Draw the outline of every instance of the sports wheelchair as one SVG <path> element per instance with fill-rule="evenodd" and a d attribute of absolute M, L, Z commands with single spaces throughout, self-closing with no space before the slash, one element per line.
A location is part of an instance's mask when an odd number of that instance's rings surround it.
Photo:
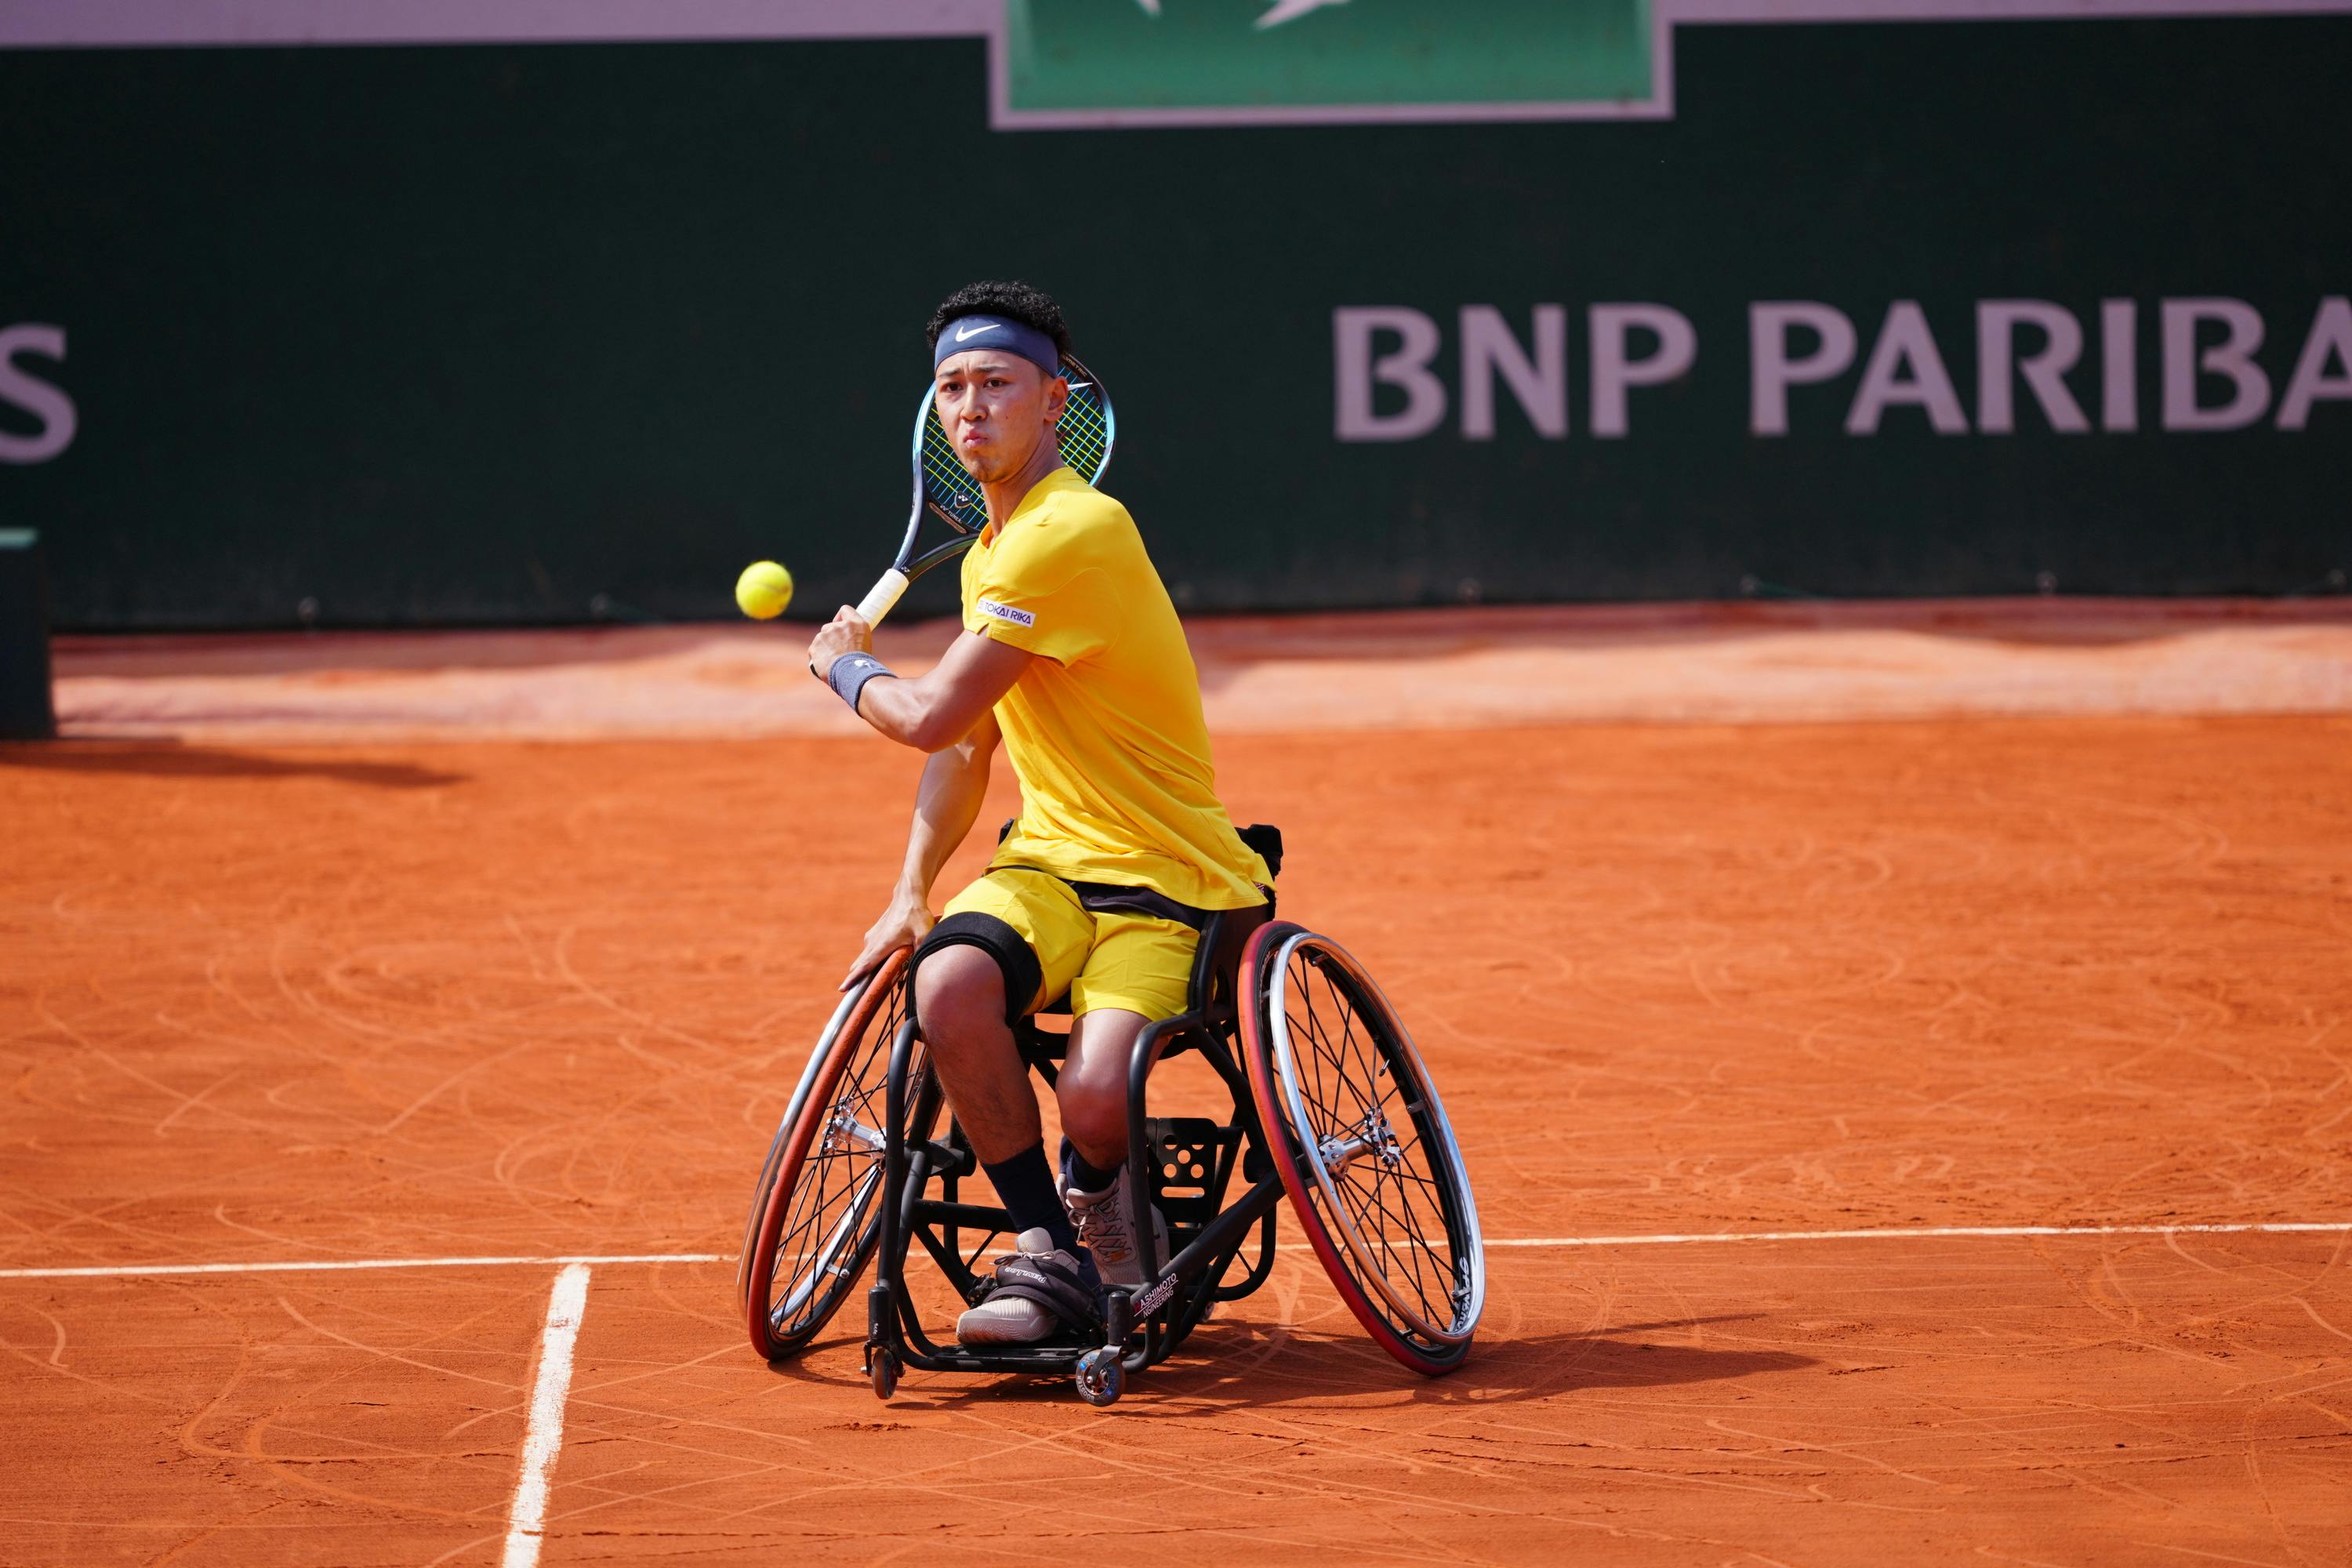
<path fill-rule="evenodd" d="M 1276 918 L 1267 905 L 1214 915 L 1201 936 L 1185 1012 L 1147 1026 L 1135 1042 L 1129 1072 L 1129 1185 L 1161 1211 L 1171 1257 L 1160 1258 L 1150 1223 L 1136 1226 L 1147 1284 L 1112 1290 L 1102 1333 L 1030 1345 L 966 1348 L 930 1337 L 906 1289 L 906 1260 L 918 1244 L 965 1302 L 976 1300 L 989 1258 L 1010 1245 L 1004 1210 L 964 1197 L 968 1181 L 993 1199 L 968 1141 L 950 1114 L 909 1005 L 908 951 L 898 951 L 840 1002 L 811 1053 L 760 1174 L 739 1259 L 738 1297 L 753 1350 L 776 1362 L 809 1346 L 849 1296 L 871 1261 L 864 1366 L 877 1397 L 890 1398 L 903 1369 L 1069 1376 L 1087 1403 L 1106 1406 L 1120 1397 L 1126 1377 L 1168 1357 L 1217 1305 L 1246 1298 L 1269 1278 L 1284 1198 L 1344 1302 L 1378 1343 L 1406 1366 L 1433 1375 L 1465 1361 L 1485 1303 L 1485 1266 L 1479 1224 L 1460 1152 L 1426 1067 L 1391 1006 L 1360 964 L 1331 939 Z M 1232 1094 L 1230 1119 L 1151 1116 L 1147 1088 L 1156 1064 L 1187 1050 L 1197 1053 Z M 1022 1058 L 1050 1087 L 1066 1050 L 1066 998 L 1015 1026 Z M 1280 833 L 1255 826 L 1243 834 L 1278 869 Z"/>

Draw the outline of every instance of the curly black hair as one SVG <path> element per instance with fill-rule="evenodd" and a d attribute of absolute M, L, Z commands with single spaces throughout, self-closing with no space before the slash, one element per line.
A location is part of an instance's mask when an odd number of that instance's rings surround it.
<path fill-rule="evenodd" d="M 927 346 L 935 350 L 942 331 L 956 320 L 977 314 L 996 315 L 1022 323 L 1047 335 L 1064 358 L 1071 353 L 1071 338 L 1060 307 L 1051 296 L 1023 281 L 981 281 L 965 285 L 953 292 L 935 310 L 927 325 Z"/>

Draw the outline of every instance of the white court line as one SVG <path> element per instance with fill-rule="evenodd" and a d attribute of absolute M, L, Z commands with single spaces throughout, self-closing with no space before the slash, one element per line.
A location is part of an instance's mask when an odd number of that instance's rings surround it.
<path fill-rule="evenodd" d="M 591 1270 L 585 1263 L 572 1262 L 558 1273 L 551 1290 L 516 1493 L 511 1506 L 502 1568 L 533 1568 L 539 1560 L 551 1471 L 561 1446 L 565 1405 L 571 1377 L 574 1347 L 584 1310 Z"/>
<path fill-rule="evenodd" d="M 422 1268 L 539 1267 L 563 1265 L 647 1264 L 733 1262 L 731 1254 L 683 1253 L 661 1254 L 450 1257 L 427 1258 L 336 1259 L 330 1260 L 0 1268 L 0 1279 L 107 1278 Z"/>
<path fill-rule="evenodd" d="M 1972 1226 L 1601 1236 L 1584 1237 L 1502 1238 L 1486 1240 L 1486 1247 L 1552 1248 L 1744 1242 L 1936 1238 L 1940 1237 L 2009 1237 L 2142 1235 L 2352 1233 L 2352 1222 L 2276 1222 L 2262 1223 Z"/>
<path fill-rule="evenodd" d="M 2222 1234 L 2352 1234 L 2352 1221 L 1912 1227 L 1801 1231 L 1724 1232 L 1486 1239 L 1487 1248 L 1559 1248 L 1801 1241 Z M 736 1261 L 731 1255 L 710 1253 L 454 1257 L 450 1258 L 0 1268 L 0 1279 L 110 1278 L 423 1268 L 542 1267 L 559 1265 L 702 1264 Z"/>

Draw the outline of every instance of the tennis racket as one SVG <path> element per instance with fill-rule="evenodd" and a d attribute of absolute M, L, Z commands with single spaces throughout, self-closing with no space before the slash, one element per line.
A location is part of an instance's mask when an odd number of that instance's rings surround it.
<path fill-rule="evenodd" d="M 933 392 L 926 387 L 912 434 L 912 500 L 904 539 L 894 563 L 857 605 L 857 615 L 870 626 L 881 623 L 911 584 L 933 567 L 963 553 L 988 522 L 986 505 L 979 485 L 963 468 L 938 416 Z M 1065 356 L 1061 373 L 1069 382 L 1069 396 L 1055 432 L 1060 458 L 1090 484 L 1098 483 L 1110 460 L 1115 438 L 1115 415 L 1104 385 L 1077 360 Z M 927 549 L 921 549 L 926 513 L 944 521 L 954 536 Z"/>

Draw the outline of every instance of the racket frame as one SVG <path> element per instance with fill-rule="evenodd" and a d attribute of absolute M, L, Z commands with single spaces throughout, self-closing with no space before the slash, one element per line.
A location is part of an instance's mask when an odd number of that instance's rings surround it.
<path fill-rule="evenodd" d="M 929 423 L 934 413 L 935 391 L 927 384 L 919 405 L 911 443 L 912 493 L 907 531 L 893 565 L 882 575 L 857 606 L 858 616 L 872 627 L 887 616 L 911 584 L 934 567 L 962 555 L 979 537 L 953 511 L 931 500 L 926 484 L 923 451 Z M 1106 386 L 1075 356 L 1064 356 L 1060 376 L 1076 386 L 1090 386 L 1101 413 L 1104 428 L 1102 456 L 1087 482 L 1097 483 L 1109 465 L 1116 440 L 1116 414 Z M 955 536 L 918 554 L 917 550 L 926 511 L 946 522 Z"/>

